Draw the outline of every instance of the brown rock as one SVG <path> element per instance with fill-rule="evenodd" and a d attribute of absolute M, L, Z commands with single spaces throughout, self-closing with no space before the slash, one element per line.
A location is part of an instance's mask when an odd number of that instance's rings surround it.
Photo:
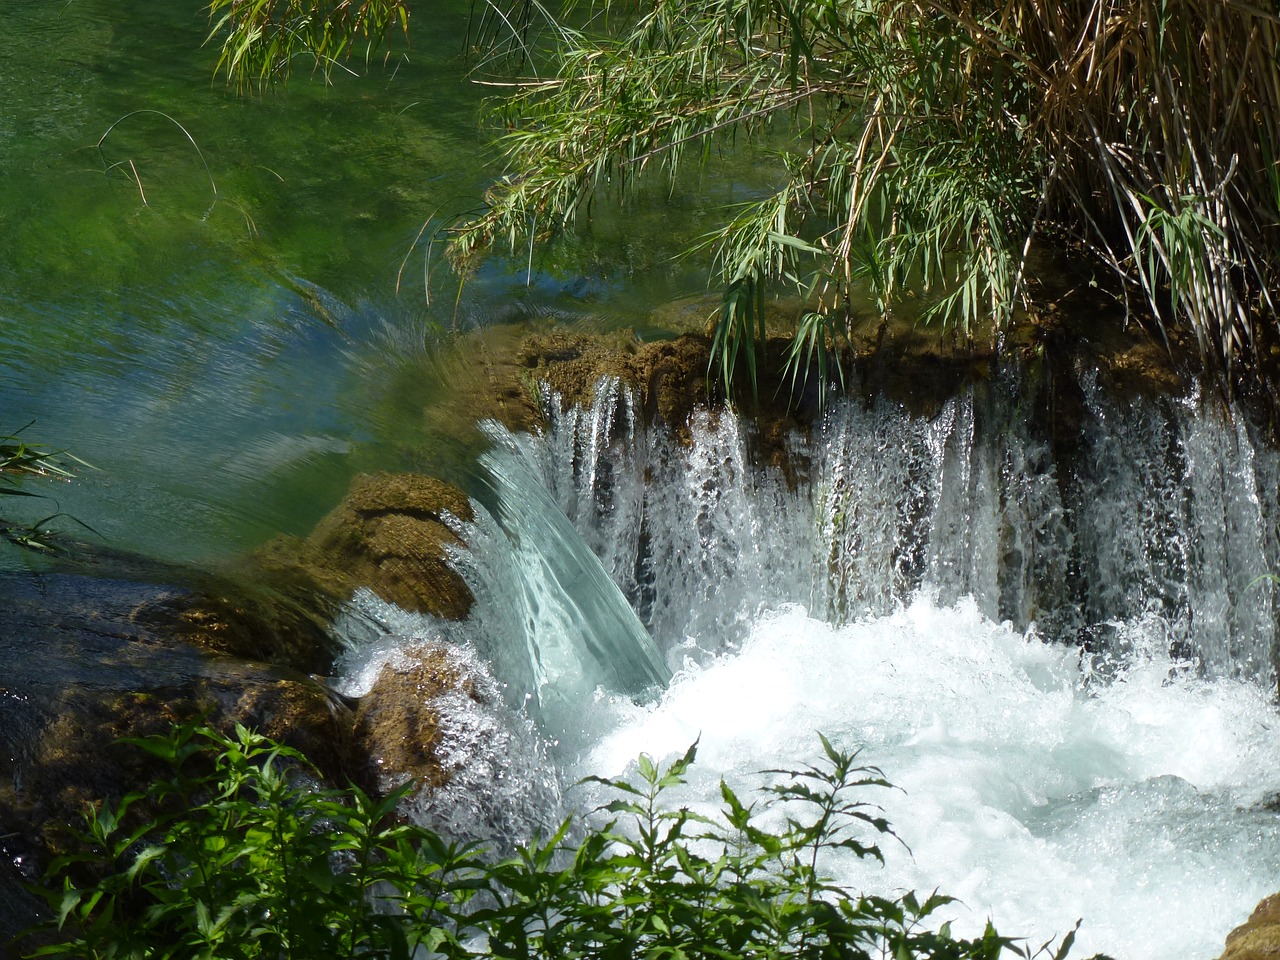
<path fill-rule="evenodd" d="M 340 570 L 356 584 L 367 586 L 385 599 L 409 611 L 433 614 L 448 619 L 462 619 L 469 613 L 473 597 L 459 575 L 448 565 L 447 548 L 464 546 L 458 535 L 445 523 L 449 514 L 467 522 L 473 518 L 469 502 L 460 490 L 434 478 L 407 474 L 374 474 L 357 477 L 346 500 L 318 524 L 310 539 L 335 570 Z"/>
<path fill-rule="evenodd" d="M 354 741 L 368 757 L 381 790 L 390 790 L 411 779 L 421 786 L 435 789 L 447 782 L 449 775 L 437 753 L 440 716 L 436 700 L 444 694 L 456 691 L 475 698 L 476 691 L 454 664 L 447 648 L 439 645 L 423 645 L 401 651 L 394 660 L 384 666 L 369 693 L 361 698 L 356 711 Z"/>
<path fill-rule="evenodd" d="M 1260 902 L 1247 921 L 1230 932 L 1226 938 L 1226 948 L 1219 960 L 1277 960 L 1280 956 L 1280 894 L 1273 894 Z"/>
<path fill-rule="evenodd" d="M 463 579 L 449 566 L 448 549 L 466 546 L 449 525 L 450 517 L 469 522 L 473 517 L 470 502 L 460 489 L 435 478 L 421 475 L 380 473 L 358 476 L 345 499 L 319 523 L 306 542 L 287 537 L 277 538 L 254 556 L 265 577 L 281 589 L 327 601 L 326 608 L 333 610 L 362 586 L 404 609 L 451 619 L 463 619 L 469 612 L 473 599 Z"/>
<path fill-rule="evenodd" d="M 345 502 L 350 509 L 362 514 L 393 513 L 427 516 L 438 520 L 445 512 L 464 520 L 472 519 L 471 505 L 465 493 L 453 486 L 435 478 L 413 474 L 381 474 L 361 475 L 353 481 Z"/>
<path fill-rule="evenodd" d="M 613 377 L 634 389 L 649 417 L 679 430 L 684 426 L 693 407 L 708 401 L 707 374 L 710 346 L 707 338 L 699 334 L 685 334 L 675 339 L 643 343 L 630 334 L 593 335 L 559 331 L 553 333 L 528 335 L 519 348 L 520 363 L 533 383 L 546 383 L 560 398 L 562 408 L 592 403 L 599 382 Z"/>

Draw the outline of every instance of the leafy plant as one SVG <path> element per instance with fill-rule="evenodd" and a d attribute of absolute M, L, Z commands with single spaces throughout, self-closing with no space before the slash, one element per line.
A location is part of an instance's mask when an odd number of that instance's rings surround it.
<path fill-rule="evenodd" d="M 356 789 L 321 789 L 303 756 L 240 726 L 231 737 L 205 727 L 187 726 L 134 743 L 166 763 L 170 773 L 136 794 L 88 810 L 77 850 L 51 864 L 43 893 L 55 912 L 44 931 L 61 937 L 28 955 L 91 958 L 409 957 L 420 948 L 448 960 L 484 958 L 733 960 L 737 958 L 940 958 L 991 960 L 1003 954 L 1032 957 L 1030 949 L 988 927 L 978 939 L 954 938 L 947 924 L 934 927 L 932 916 L 951 900 L 943 895 L 886 897 L 853 894 L 824 877 L 821 859 L 831 849 L 880 859 L 879 838 L 894 836 L 877 807 L 860 798 L 863 790 L 889 786 L 882 773 L 822 739 L 826 762 L 796 771 L 775 771 L 758 810 L 722 783 L 723 808 L 714 819 L 665 802 L 695 760 L 696 745 L 664 769 L 642 755 L 636 780 L 589 778 L 615 796 L 599 810 L 613 818 L 582 830 L 568 819 L 550 839 L 535 838 L 511 857 L 495 861 L 396 817 L 395 808 L 409 786 L 377 801 Z M 760 810 L 782 803 L 787 826 L 777 833 L 758 826 Z M 1052 952 L 1048 943 L 1033 955 L 1062 959 L 1071 947 L 1073 932 Z"/>
<path fill-rule="evenodd" d="M 464 270 L 495 243 L 518 249 L 572 225 L 602 193 L 625 200 L 632 184 L 646 174 L 673 177 L 690 162 L 702 165 L 750 140 L 771 149 L 759 154 L 775 185 L 708 234 L 706 242 L 727 292 L 714 354 L 726 380 L 743 357 L 754 387 L 756 376 L 752 301 L 765 286 L 789 285 L 832 323 L 846 316 L 849 303 L 867 296 L 889 313 L 909 294 L 923 297 L 923 320 L 955 325 L 966 337 L 995 337 L 1036 294 L 1028 260 L 1037 245 L 1085 251 L 1109 268 L 1117 295 L 1166 330 L 1194 333 L 1207 368 L 1231 374 L 1237 361 L 1257 360 L 1259 340 L 1277 337 L 1280 228 L 1275 206 L 1280 175 L 1280 5 L 1239 0 L 1077 0 L 1049 5 L 968 0 L 650 0 L 637 4 L 590 3 L 577 28 L 554 24 L 549 60 L 495 108 L 495 128 L 507 169 L 486 194 L 486 209 L 455 229 L 450 255 Z"/>
<path fill-rule="evenodd" d="M 310 58 L 316 70 L 327 79 L 335 66 L 344 69 L 343 62 L 362 45 L 366 57 L 371 56 L 396 28 L 407 36 L 409 7 L 403 0 L 210 0 L 208 7 L 212 25 L 209 40 L 222 40 L 216 71 L 225 74 L 229 83 L 242 90 L 289 78 L 296 58 Z"/>
<path fill-rule="evenodd" d="M 655 174 L 670 179 L 751 142 L 771 185 L 709 232 L 703 242 L 726 294 L 712 359 L 727 382 L 744 367 L 755 389 L 762 336 L 756 305 L 770 288 L 790 286 L 831 326 L 848 320 L 850 304 L 868 299 L 888 314 L 910 296 L 921 298 L 921 320 L 955 326 L 967 339 L 998 338 L 1017 310 L 1035 303 L 1034 250 L 1049 247 L 1091 257 L 1106 267 L 1115 295 L 1166 333 L 1191 332 L 1208 371 L 1224 374 L 1229 389 L 1239 364 L 1258 364 L 1280 337 L 1280 51 L 1280 0 L 1076 0 L 1053 4 L 975 0 L 591 0 L 549 8 L 538 0 L 486 0 L 475 17 L 481 69 L 525 64 L 527 76 L 497 78 L 493 128 L 506 168 L 486 193 L 483 210 L 448 230 L 450 259 L 464 274 L 495 244 L 531 258 L 534 247 L 588 215 L 600 194 L 625 202 L 637 180 Z M 325 73 L 359 43 L 372 47 L 408 22 L 408 0 L 212 0 L 213 35 L 225 37 L 219 68 L 240 85 L 286 76 L 294 57 L 307 52 Z"/>
<path fill-rule="evenodd" d="M 53 925 L 71 936 L 36 949 L 31 956 L 118 957 L 408 957 L 417 945 L 415 936 L 436 930 L 404 915 L 386 914 L 379 904 L 404 902 L 424 916 L 435 906 L 432 895 L 448 886 L 445 876 L 464 867 L 470 854 L 412 827 L 390 822 L 403 790 L 377 801 L 355 788 L 340 792 L 316 788 L 315 772 L 299 753 L 239 726 L 231 738 L 206 727 L 181 726 L 166 735 L 130 741 L 167 764 L 171 773 L 140 792 L 88 810 L 77 851 L 54 860 L 48 873 L 58 883 L 42 891 L 54 911 Z"/>

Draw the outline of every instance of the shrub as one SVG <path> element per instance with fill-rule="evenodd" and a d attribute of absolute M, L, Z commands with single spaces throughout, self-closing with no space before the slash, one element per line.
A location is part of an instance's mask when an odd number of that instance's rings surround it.
<path fill-rule="evenodd" d="M 637 957 L 665 960 L 940 958 L 991 960 L 1005 953 L 1030 958 L 1030 949 L 988 927 L 978 939 L 964 940 L 930 918 L 950 897 L 855 895 L 822 876 L 822 853 L 836 848 L 883 860 L 878 840 L 894 835 L 877 808 L 860 798 L 865 789 L 889 786 L 882 774 L 822 739 L 826 762 L 795 771 L 769 771 L 785 778 L 766 788 L 761 807 L 785 803 L 786 827 L 779 834 L 759 828 L 757 804 L 746 804 L 723 782 L 721 815 L 715 820 L 666 803 L 667 791 L 683 782 L 696 748 L 663 769 L 642 755 L 637 780 L 592 778 L 616 797 L 599 811 L 614 817 L 581 831 L 568 819 L 550 839 L 535 838 L 512 857 L 495 861 L 394 815 L 403 790 L 377 801 L 357 789 L 321 789 L 303 756 L 240 726 L 231 738 L 205 727 L 187 726 L 135 743 L 168 763 L 171 775 L 120 801 L 88 810 L 76 852 L 51 863 L 43 892 L 54 912 L 42 932 L 60 937 L 28 955 L 98 958 L 406 958 L 418 951 L 449 960 L 487 957 L 610 960 Z M 1065 958 L 1074 935 L 1068 933 L 1052 957 Z M 1051 955 L 1047 944 L 1033 955 Z"/>

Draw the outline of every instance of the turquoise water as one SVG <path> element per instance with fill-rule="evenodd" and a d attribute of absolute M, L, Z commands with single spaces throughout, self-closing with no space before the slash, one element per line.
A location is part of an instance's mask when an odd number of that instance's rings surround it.
<path fill-rule="evenodd" d="M 399 43 L 387 60 L 336 72 L 329 84 L 300 69 L 288 89 L 238 98 L 214 77 L 204 9 L 198 3 L 10 0 L 0 12 L 0 302 L 0 434 L 31 425 L 26 434 L 93 463 L 76 484 L 49 488 L 55 499 L 8 510 L 29 522 L 61 509 L 88 523 L 112 545 L 170 559 L 208 559 L 251 546 L 279 531 L 305 532 L 339 497 L 353 472 L 374 467 L 430 467 L 420 409 L 445 376 L 436 348 L 451 332 L 546 308 L 595 315 L 605 324 L 640 323 L 649 304 L 706 286 L 696 267 L 672 265 L 671 254 L 701 228 L 700 201 L 680 190 L 621 221 L 606 218 L 529 264 L 494 258 L 461 290 L 448 270 L 436 270 L 429 305 L 424 290 L 425 245 L 416 242 L 424 226 L 475 208 L 495 172 L 480 121 L 485 91 L 469 81 L 462 54 L 469 3 L 448 0 L 417 16 L 407 50 Z"/>

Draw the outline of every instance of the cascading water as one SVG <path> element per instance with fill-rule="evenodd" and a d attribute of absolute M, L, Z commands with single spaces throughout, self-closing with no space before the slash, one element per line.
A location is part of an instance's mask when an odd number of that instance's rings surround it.
<path fill-rule="evenodd" d="M 553 401 L 546 436 L 523 441 L 562 510 L 601 559 L 667 651 L 689 636 L 716 653 L 764 608 L 795 601 L 834 623 L 887 613 L 924 591 L 946 605 L 971 596 L 986 617 L 1038 628 L 1054 640 L 1095 639 L 1104 652 L 1117 623 L 1150 615 L 1158 619 L 1176 653 L 1196 660 L 1210 676 L 1242 676 L 1274 688 L 1277 621 L 1269 572 L 1280 569 L 1280 454 L 1257 441 L 1243 412 L 1229 423 L 1193 399 L 1112 403 L 1087 377 L 1079 453 L 1061 478 L 1047 438 L 1035 435 L 1020 408 L 1016 383 L 985 384 L 951 400 L 933 417 L 913 415 L 890 401 L 838 403 L 809 438 L 795 438 L 789 453 L 793 474 L 752 466 L 751 439 L 737 418 L 696 413 L 688 448 L 664 431 L 638 424 L 622 387 L 603 383 L 592 408 L 559 414 Z"/>
<path fill-rule="evenodd" d="M 619 774 L 640 751 L 667 757 L 701 737 L 700 759 L 685 802 L 714 807 L 719 777 L 745 782 L 763 768 L 792 767 L 817 759 L 817 731 L 863 753 L 903 789 L 880 798 L 909 848 L 892 847 L 884 869 L 855 862 L 829 864 L 840 882 L 865 889 L 940 888 L 962 900 L 951 911 L 958 929 L 976 933 L 990 915 L 1002 931 L 1044 941 L 1083 918 L 1077 956 L 1103 950 L 1118 958 L 1210 957 L 1280 874 L 1280 824 L 1272 808 L 1280 783 L 1274 690 L 1277 620 L 1269 571 L 1279 569 L 1280 455 L 1257 440 L 1243 413 L 1230 422 L 1193 400 L 1114 401 L 1082 377 L 1082 412 L 1068 463 L 1019 410 L 1017 384 L 997 380 L 966 390 L 927 417 L 885 401 L 841 401 L 787 451 L 788 470 L 758 465 L 750 426 L 728 413 L 696 413 L 687 442 L 642 421 L 622 384 L 601 382 L 593 406 L 568 410 L 547 394 L 547 430 L 533 437 L 491 428 L 495 447 L 482 461 L 487 493 L 458 564 L 477 598 L 475 613 L 450 639 L 490 660 L 512 703 L 529 702 L 565 778 Z"/>
<path fill-rule="evenodd" d="M 493 500 L 492 509 L 476 504 L 479 519 L 470 535 L 497 547 L 470 551 L 458 563 L 477 599 L 474 621 L 480 648 L 511 688 L 522 693 L 532 712 L 552 729 L 565 730 L 582 702 L 601 687 L 618 693 L 641 697 L 654 694 L 672 677 L 656 645 L 603 567 L 553 501 L 547 487 L 519 439 L 491 424 L 487 429 L 495 444 L 479 460 Z"/>

